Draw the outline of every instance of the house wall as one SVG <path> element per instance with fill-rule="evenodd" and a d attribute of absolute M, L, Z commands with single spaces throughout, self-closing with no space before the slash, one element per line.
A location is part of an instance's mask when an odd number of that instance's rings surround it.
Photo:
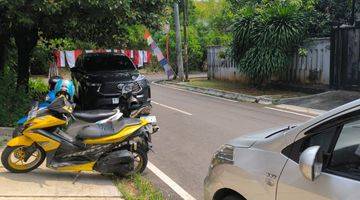
<path fill-rule="evenodd" d="M 308 40 L 304 45 L 303 48 L 307 49 L 307 56 L 300 56 L 296 51 L 292 59 L 292 63 L 279 77 L 273 79 L 279 79 L 288 82 L 302 84 L 320 84 L 329 85 L 330 73 L 330 38 L 316 38 Z M 239 72 L 233 60 L 229 58 L 220 58 L 220 56 L 225 50 L 225 48 L 221 46 L 209 46 L 207 52 L 208 78 L 211 79 L 234 81 L 242 81 L 246 80 L 245 76 Z"/>

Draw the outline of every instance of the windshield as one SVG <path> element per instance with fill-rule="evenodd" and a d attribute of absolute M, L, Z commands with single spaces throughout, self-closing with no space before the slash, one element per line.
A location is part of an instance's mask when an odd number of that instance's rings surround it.
<path fill-rule="evenodd" d="M 133 64 L 128 57 L 124 56 L 125 55 L 104 54 L 95 54 L 97 55 L 85 56 L 84 58 L 84 62 L 83 66 L 86 71 L 92 71 L 90 72 L 99 71 L 114 71 L 123 70 L 127 71 L 131 70 L 131 71 L 135 70 L 135 68 Z"/>

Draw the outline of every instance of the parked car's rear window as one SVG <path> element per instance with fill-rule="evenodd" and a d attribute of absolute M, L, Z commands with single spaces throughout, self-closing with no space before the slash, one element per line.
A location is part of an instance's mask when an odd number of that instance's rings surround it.
<path fill-rule="evenodd" d="M 121 55 L 103 54 L 96 54 L 98 55 L 86 56 L 84 58 L 83 66 L 86 71 L 104 71 L 129 70 L 135 70 L 135 68 L 133 64 L 130 60 L 130 59 L 125 56 Z"/>

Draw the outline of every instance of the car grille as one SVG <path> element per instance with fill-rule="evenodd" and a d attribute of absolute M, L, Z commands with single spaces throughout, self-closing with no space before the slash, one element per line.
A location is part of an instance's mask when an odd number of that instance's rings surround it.
<path fill-rule="evenodd" d="M 102 84 L 101 88 L 100 89 L 100 93 L 107 94 L 118 94 L 122 91 L 118 88 L 119 83 L 117 82 L 110 82 Z"/>
<path fill-rule="evenodd" d="M 100 89 L 100 93 L 105 94 L 117 94 L 121 93 L 121 86 L 120 89 L 118 88 L 119 82 L 109 82 L 102 85 Z M 139 83 L 135 82 L 134 82 L 132 90 L 134 94 L 141 92 L 142 88 Z M 127 84 L 125 83 L 120 83 L 123 84 Z"/>

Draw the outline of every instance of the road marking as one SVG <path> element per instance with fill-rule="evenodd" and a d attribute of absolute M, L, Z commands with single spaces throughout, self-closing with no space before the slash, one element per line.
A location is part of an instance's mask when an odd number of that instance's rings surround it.
<path fill-rule="evenodd" d="M 311 118 L 315 118 L 317 116 L 314 116 L 303 114 L 290 111 L 280 109 L 269 107 L 264 107 L 267 109 L 275 110 L 281 112 L 293 114 L 297 115 Z"/>
<path fill-rule="evenodd" d="M 157 176 L 173 190 L 181 197 L 186 200 L 197 200 L 187 192 L 180 186 L 164 173 L 154 165 L 150 162 L 148 162 L 147 167 L 150 171 L 151 171 Z"/>
<path fill-rule="evenodd" d="M 198 92 L 191 91 L 184 89 L 177 88 L 172 86 L 169 86 L 153 82 L 151 83 L 157 86 L 168 88 L 180 91 L 187 92 L 199 95 L 210 97 L 218 99 L 227 101 L 232 102 L 238 103 L 239 101 L 228 99 L 221 97 L 214 96 L 206 94 L 205 94 Z"/>
<path fill-rule="evenodd" d="M 169 106 L 156 102 L 152 100 L 151 102 L 157 105 L 159 105 L 169 109 L 177 111 L 186 115 L 192 116 L 192 114 L 188 112 L 182 110 Z"/>

